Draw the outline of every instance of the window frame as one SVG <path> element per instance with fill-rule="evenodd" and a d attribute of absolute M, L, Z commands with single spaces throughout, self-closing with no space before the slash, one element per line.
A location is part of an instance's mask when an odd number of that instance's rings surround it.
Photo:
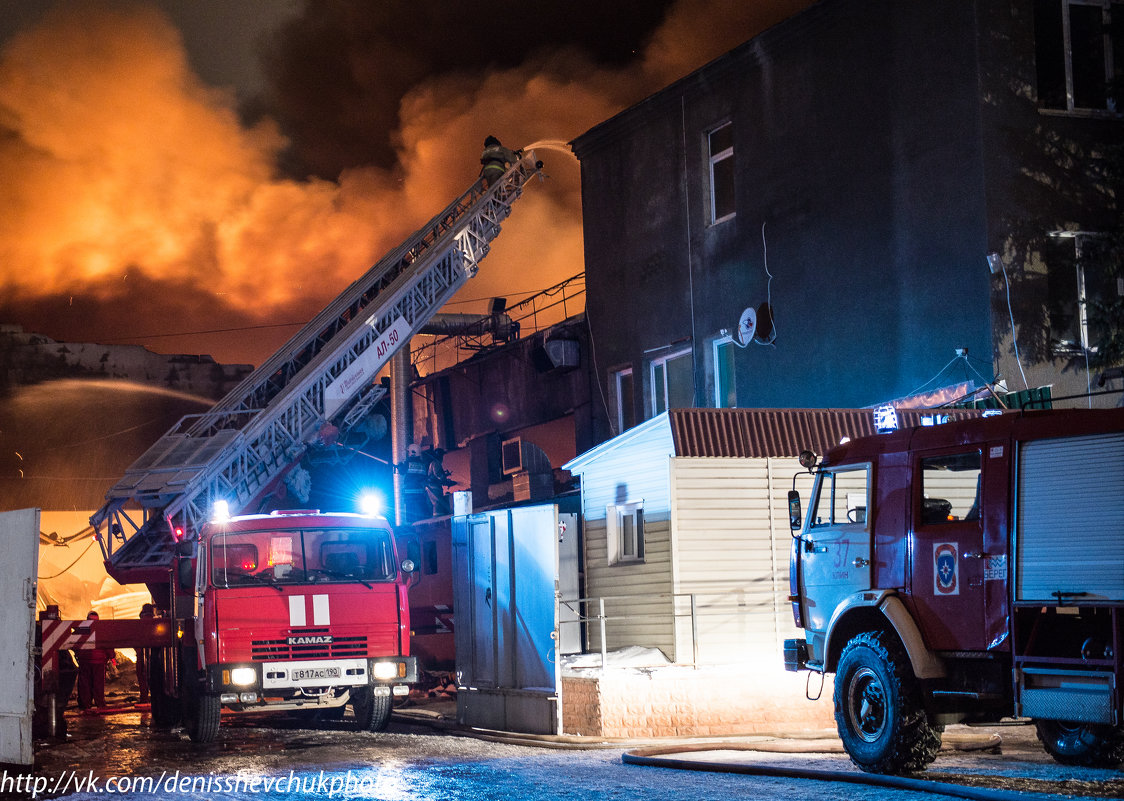
<path fill-rule="evenodd" d="M 734 162 L 733 125 L 732 121 L 726 121 L 712 128 L 705 132 L 705 144 L 708 162 L 709 218 L 709 225 L 716 225 L 734 218 L 736 214 L 736 199 L 734 193 Z M 729 212 L 719 216 L 718 211 L 718 196 L 717 188 L 719 181 L 719 177 L 716 173 L 716 168 L 729 159 L 731 172 L 729 176 L 731 201 L 732 208 Z M 713 150 L 712 139 L 714 135 L 728 128 L 731 140 L 728 146 L 717 152 Z"/>
<path fill-rule="evenodd" d="M 620 434 L 636 425 L 635 414 L 635 400 L 636 384 L 634 367 L 628 365 L 610 370 L 611 389 L 615 407 L 616 434 Z M 622 381 L 627 376 L 631 382 L 631 390 L 629 394 L 629 403 L 625 405 L 622 389 Z M 628 421 L 630 425 L 625 426 Z"/>
<path fill-rule="evenodd" d="M 609 566 L 633 564 L 641 564 L 645 562 L 644 547 L 644 531 L 643 500 L 607 505 L 606 510 L 607 536 L 607 560 Z M 626 548 L 625 537 L 630 535 L 632 540 L 632 549 Z M 626 518 L 632 521 L 631 527 L 627 527 L 623 524 Z"/>
<path fill-rule="evenodd" d="M 952 524 L 974 523 L 981 526 L 983 507 L 982 487 L 984 466 L 982 447 L 966 447 L 934 453 L 919 454 L 916 461 L 917 491 L 913 524 L 915 529 L 945 526 Z M 972 473 L 974 480 L 974 500 L 967 510 L 963 510 L 963 497 L 948 493 L 949 488 L 960 493 L 961 487 L 944 485 L 938 478 L 945 470 L 956 473 Z M 949 505 L 945 516 L 928 518 L 925 500 L 939 500 Z M 948 466 L 950 463 L 974 461 L 974 465 L 955 470 Z M 933 495 L 930 491 L 941 491 L 941 496 Z M 953 511 L 966 513 L 952 516 Z"/>
<path fill-rule="evenodd" d="M 1113 10 L 1124 15 L 1124 3 L 1119 0 L 1056 0 L 1057 4 L 1050 9 L 1060 11 L 1060 44 L 1063 51 L 1060 55 L 1065 105 L 1045 105 L 1041 91 L 1042 82 L 1040 73 L 1038 80 L 1038 101 L 1040 110 L 1047 113 L 1083 115 L 1088 114 L 1103 114 L 1120 115 L 1124 109 L 1116 108 L 1108 90 L 1118 74 L 1124 74 L 1124 52 L 1116 53 L 1111 32 Z M 1099 88 L 1105 95 L 1104 106 L 1087 106 L 1077 104 L 1078 87 L 1076 81 L 1077 69 L 1075 65 L 1071 9 L 1076 6 L 1101 9 L 1101 25 L 1104 31 L 1101 58 L 1104 69 Z M 1039 40 L 1046 35 L 1044 30 L 1035 34 Z M 1116 22 L 1124 27 L 1124 20 Z M 1119 43 L 1124 45 L 1124 36 Z M 1050 42 L 1056 46 L 1058 42 Z"/>
<path fill-rule="evenodd" d="M 737 397 L 736 370 L 734 358 L 736 344 L 729 334 L 713 339 L 711 350 L 713 369 L 714 408 L 737 408 Z M 729 365 L 728 386 L 724 388 L 721 379 L 723 372 L 721 365 L 725 362 L 724 353 L 729 353 Z M 732 402 L 727 402 L 732 396 Z"/>
<path fill-rule="evenodd" d="M 689 345 L 677 350 L 669 350 L 660 356 L 651 358 L 649 362 L 648 371 L 649 381 L 651 390 L 650 405 L 651 416 L 654 417 L 670 409 L 669 387 L 667 365 L 676 359 L 685 357 L 689 359 L 693 357 L 693 348 Z M 662 367 L 663 381 L 657 384 L 656 373 L 658 367 Z M 692 380 L 691 385 L 692 397 L 694 393 L 693 361 L 691 367 Z M 657 399 L 662 399 L 663 408 L 661 409 Z"/>
<path fill-rule="evenodd" d="M 1089 315 L 1090 295 L 1088 285 L 1086 254 L 1088 248 L 1084 243 L 1102 240 L 1106 234 L 1094 231 L 1056 231 L 1048 235 L 1054 240 L 1072 240 L 1073 245 L 1072 264 L 1059 265 L 1062 269 L 1074 271 L 1074 297 L 1063 299 L 1066 304 L 1074 303 L 1075 309 L 1073 328 L 1078 341 L 1072 343 L 1055 337 L 1055 328 L 1052 324 L 1050 311 L 1055 299 L 1049 289 L 1053 265 L 1047 260 L 1048 295 L 1047 299 L 1049 348 L 1053 356 L 1068 357 L 1096 354 L 1097 348 L 1092 346 Z M 1094 292 L 1093 300 L 1101 296 Z"/>
<path fill-rule="evenodd" d="M 834 466 L 820 471 L 809 501 L 808 514 L 808 530 L 847 527 L 864 530 L 868 528 L 871 515 L 871 462 Z M 842 473 L 860 473 L 864 475 L 864 488 L 866 505 L 862 507 L 855 506 L 864 510 L 861 520 L 852 521 L 848 519 L 841 521 L 835 521 L 837 476 Z M 825 521 L 817 518 L 825 487 L 830 482 L 827 507 L 830 511 L 830 518 Z M 847 492 L 845 485 L 842 491 Z M 848 513 L 851 508 L 848 503 Z"/>

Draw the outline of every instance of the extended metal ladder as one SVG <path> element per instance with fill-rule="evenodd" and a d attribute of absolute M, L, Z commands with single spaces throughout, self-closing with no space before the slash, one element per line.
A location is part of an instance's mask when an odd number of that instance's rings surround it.
<path fill-rule="evenodd" d="M 486 191 L 477 183 L 354 282 L 284 346 L 206 413 L 186 416 L 149 448 L 108 492 L 104 506 L 91 517 L 110 575 L 122 583 L 166 581 L 175 541 L 196 531 L 209 518 L 215 500 L 226 500 L 232 512 L 251 509 L 296 465 L 312 441 L 356 424 L 387 391 L 375 380 L 381 368 L 475 273 L 527 180 L 542 168 L 530 152 Z M 127 506 L 139 510 L 140 520 L 134 521 Z"/>

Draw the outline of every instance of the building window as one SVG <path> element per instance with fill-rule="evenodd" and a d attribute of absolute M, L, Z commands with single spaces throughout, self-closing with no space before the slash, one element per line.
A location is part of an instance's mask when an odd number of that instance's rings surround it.
<path fill-rule="evenodd" d="M 1124 75 L 1124 0 L 1035 0 L 1036 63 L 1039 103 L 1044 108 L 1067 111 L 1090 110 L 1120 111 L 1110 86 Z"/>
<path fill-rule="evenodd" d="M 634 380 L 633 371 L 630 367 L 617 370 L 610 373 L 610 383 L 615 409 L 615 416 L 616 434 L 620 434 L 636 425 L 634 398 Z"/>
<path fill-rule="evenodd" d="M 735 347 L 732 339 L 728 336 L 714 340 L 713 345 L 714 385 L 715 395 L 714 402 L 715 408 L 736 408 L 736 393 L 734 377 L 734 361 Z"/>
<path fill-rule="evenodd" d="M 608 542 L 608 565 L 644 562 L 643 501 L 607 506 Z"/>
<path fill-rule="evenodd" d="M 1057 356 L 1077 356 L 1098 351 L 1101 340 L 1106 335 L 1105 322 L 1097 312 L 1097 306 L 1120 300 L 1124 293 L 1119 280 L 1112 278 L 1107 267 L 1110 256 L 1104 252 L 1109 240 L 1095 233 L 1067 231 L 1052 233 L 1044 249 L 1047 271 L 1047 294 L 1046 305 L 1051 353 Z"/>
<path fill-rule="evenodd" d="M 692 352 L 689 347 L 665 355 L 652 360 L 650 367 L 651 403 L 652 416 L 656 416 L 672 408 L 690 408 L 694 406 L 694 390 Z"/>
<path fill-rule="evenodd" d="M 731 218 L 735 215 L 734 194 L 734 172 L 733 129 L 731 123 L 727 123 L 707 133 L 709 164 L 710 192 L 710 223 L 717 223 Z"/>

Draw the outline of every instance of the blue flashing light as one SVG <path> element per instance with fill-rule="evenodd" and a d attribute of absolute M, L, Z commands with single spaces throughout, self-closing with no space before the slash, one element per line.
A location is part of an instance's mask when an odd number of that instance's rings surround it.
<path fill-rule="evenodd" d="M 886 433 L 896 430 L 899 426 L 898 419 L 895 408 L 888 404 L 877 407 L 873 410 L 875 430 L 879 433 Z"/>
<path fill-rule="evenodd" d="M 375 517 L 381 516 L 387 507 L 384 499 L 379 493 L 372 491 L 368 491 L 361 495 L 359 501 L 359 507 L 362 514 L 366 516 Z"/>

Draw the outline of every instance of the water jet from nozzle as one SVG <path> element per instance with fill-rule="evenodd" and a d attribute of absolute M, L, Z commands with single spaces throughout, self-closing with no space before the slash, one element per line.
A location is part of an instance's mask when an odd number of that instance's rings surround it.
<path fill-rule="evenodd" d="M 569 145 L 566 141 L 559 139 L 550 139 L 546 140 L 541 140 L 531 144 L 524 146 L 523 150 L 526 151 L 543 149 L 554 150 L 565 153 L 572 156 L 574 155 Z"/>

